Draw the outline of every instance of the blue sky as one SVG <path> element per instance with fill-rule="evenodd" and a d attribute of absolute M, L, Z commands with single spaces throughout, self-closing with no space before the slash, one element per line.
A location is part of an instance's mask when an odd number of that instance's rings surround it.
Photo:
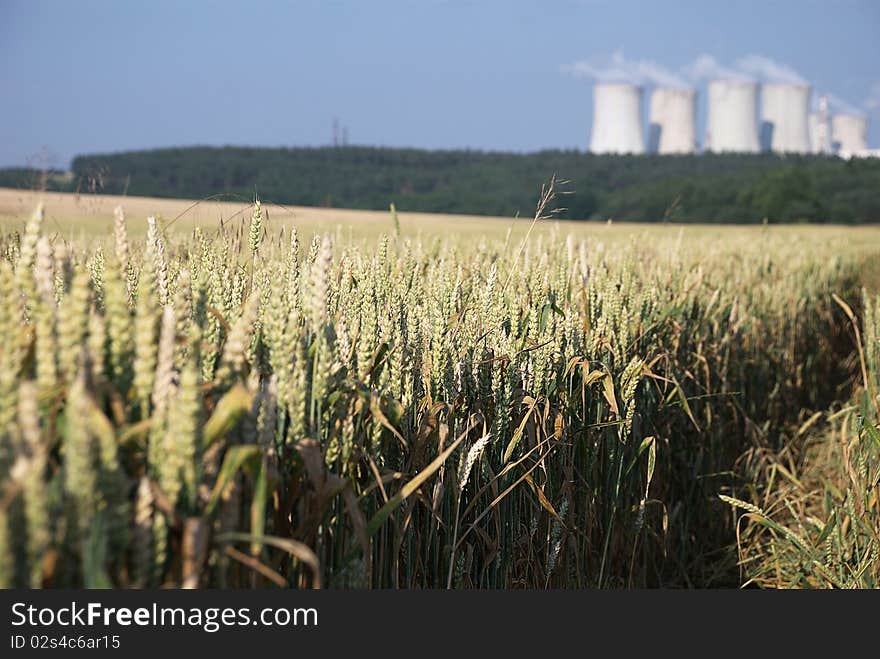
<path fill-rule="evenodd" d="M 587 148 L 591 116 L 590 81 L 568 74 L 563 67 L 583 60 L 598 61 L 621 52 L 628 59 L 649 61 L 677 73 L 706 53 L 726 65 L 749 55 L 763 55 L 793 69 L 817 87 L 862 108 L 873 97 L 868 143 L 880 147 L 880 0 L 654 0 L 546 0 L 542 2 L 307 0 L 296 2 L 180 2 L 0 0 L 0 167 L 37 162 L 42 151 L 54 166 L 66 167 L 73 154 L 188 144 L 317 145 L 330 143 L 333 116 L 348 129 L 351 144 L 530 151 L 545 148 Z"/>

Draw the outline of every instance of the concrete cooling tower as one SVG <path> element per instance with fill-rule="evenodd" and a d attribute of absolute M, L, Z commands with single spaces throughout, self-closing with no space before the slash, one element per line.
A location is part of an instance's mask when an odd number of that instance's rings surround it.
<path fill-rule="evenodd" d="M 593 92 L 593 120 L 591 136 L 590 151 L 594 153 L 631 154 L 642 154 L 646 151 L 643 133 L 642 106 L 643 88 L 630 84 L 602 83 L 595 85 Z"/>
<path fill-rule="evenodd" d="M 708 83 L 708 113 L 706 135 L 706 150 L 714 152 L 759 152 L 758 130 L 756 116 L 756 108 L 757 86 L 754 82 L 742 80 L 713 80 Z"/>
<path fill-rule="evenodd" d="M 660 154 L 676 154 L 693 153 L 696 149 L 696 93 L 693 89 L 657 88 L 650 95 L 649 121 L 652 128 L 659 130 L 659 139 L 655 150 Z"/>
<path fill-rule="evenodd" d="M 769 149 L 779 153 L 808 153 L 811 149 L 809 123 L 808 119 L 811 91 L 809 85 L 785 84 L 763 84 L 761 96 L 761 113 L 762 121 L 771 126 Z"/>
<path fill-rule="evenodd" d="M 837 114 L 832 117 L 832 142 L 837 152 L 841 154 L 858 154 L 867 150 L 867 121 L 866 116 L 850 114 Z"/>

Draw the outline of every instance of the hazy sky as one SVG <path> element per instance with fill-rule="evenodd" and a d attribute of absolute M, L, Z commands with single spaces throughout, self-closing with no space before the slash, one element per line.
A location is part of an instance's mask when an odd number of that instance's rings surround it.
<path fill-rule="evenodd" d="M 55 166 L 66 167 L 73 154 L 188 144 L 317 145 L 330 143 L 333 116 L 349 130 L 351 144 L 506 150 L 587 147 L 591 116 L 590 81 L 568 74 L 563 68 L 581 60 L 598 61 L 620 51 L 625 58 L 650 61 L 676 72 L 706 53 L 726 65 L 749 55 L 762 55 L 793 68 L 817 87 L 862 108 L 874 94 L 869 143 L 880 144 L 880 0 L 653 0 L 631 1 L 549 0 L 529 2 L 412 0 L 249 2 L 86 1 L 0 0 L 0 166 L 25 165 L 44 149 Z"/>

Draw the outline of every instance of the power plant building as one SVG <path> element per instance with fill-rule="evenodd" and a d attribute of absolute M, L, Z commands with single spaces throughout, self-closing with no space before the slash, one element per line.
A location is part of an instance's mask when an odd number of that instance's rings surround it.
<path fill-rule="evenodd" d="M 590 147 L 591 152 L 599 154 L 645 154 L 645 147 L 642 107 L 643 101 L 643 90 L 640 86 L 623 83 L 601 83 L 594 86 L 593 94 L 593 120 Z"/>
<path fill-rule="evenodd" d="M 828 100 L 826 96 L 820 96 L 818 100 L 817 110 L 809 115 L 809 125 L 811 148 L 811 153 L 822 154 L 826 154 L 831 152 L 831 129 L 828 112 Z"/>

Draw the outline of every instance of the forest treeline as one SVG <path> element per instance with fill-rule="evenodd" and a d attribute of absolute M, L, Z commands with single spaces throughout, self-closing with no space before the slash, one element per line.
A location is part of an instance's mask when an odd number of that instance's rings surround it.
<path fill-rule="evenodd" d="M 553 150 L 529 153 L 405 149 L 349 146 L 304 148 L 188 147 L 77 156 L 72 162 L 72 173 L 43 175 L 28 169 L 0 170 L 0 186 L 17 188 L 41 186 L 59 190 L 199 199 L 222 193 L 247 199 L 257 194 L 265 200 L 283 204 L 386 210 L 392 201 L 399 210 L 512 216 L 533 214 L 541 184 L 554 175 L 559 179 L 557 202 L 560 217 L 572 219 L 696 222 L 815 222 L 860 223 L 880 221 L 880 159 L 841 160 L 835 157 L 762 154 L 705 154 L 674 156 L 615 156 Z"/>

